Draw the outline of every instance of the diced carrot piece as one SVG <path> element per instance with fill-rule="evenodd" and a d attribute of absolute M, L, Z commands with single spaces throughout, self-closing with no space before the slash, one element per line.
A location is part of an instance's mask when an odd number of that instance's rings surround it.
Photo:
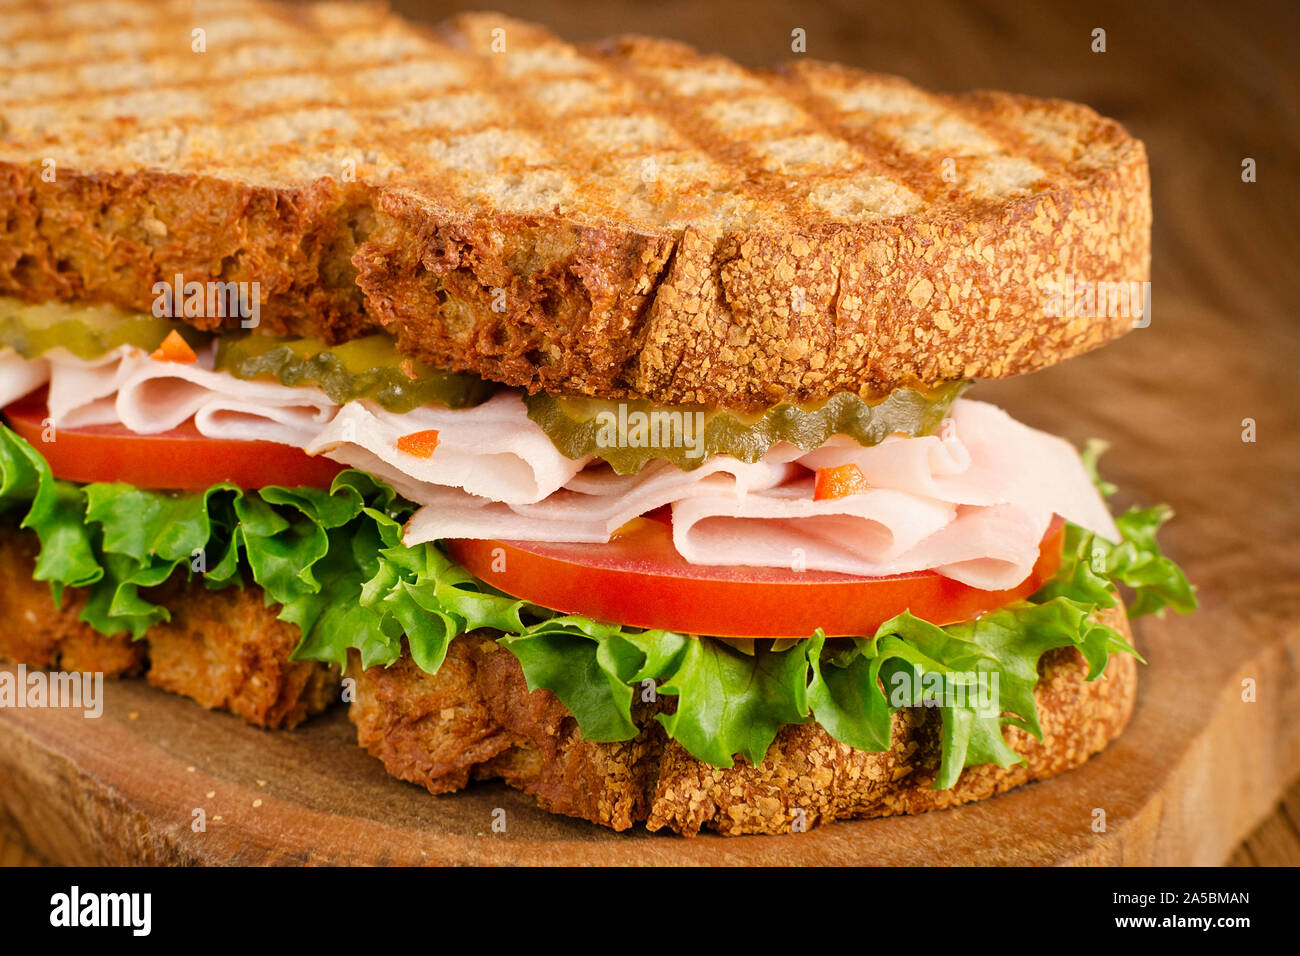
<path fill-rule="evenodd" d="M 412 456 L 426 459 L 431 457 L 439 442 L 439 431 L 430 429 L 416 432 L 399 437 L 397 441 L 397 448 L 401 451 Z"/>
<path fill-rule="evenodd" d="M 150 355 L 153 360 L 191 364 L 197 362 L 197 355 L 177 330 L 173 329 L 168 334 L 157 349 Z"/>
<path fill-rule="evenodd" d="M 840 466 L 817 469 L 814 486 L 814 501 L 840 498 L 866 491 L 870 486 L 858 467 L 852 463 Z"/>

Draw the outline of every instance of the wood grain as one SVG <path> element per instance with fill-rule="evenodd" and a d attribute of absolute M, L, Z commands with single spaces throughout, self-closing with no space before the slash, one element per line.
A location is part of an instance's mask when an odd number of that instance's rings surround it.
<path fill-rule="evenodd" d="M 1296 782 L 1285 795 L 1281 803 L 1232 854 L 1224 865 L 1230 866 L 1277 866 L 1300 867 L 1300 782 Z"/>
<path fill-rule="evenodd" d="M 936 89 L 989 87 L 1082 100 L 1119 119 L 1148 144 L 1155 209 L 1152 325 L 1105 349 L 1032 376 L 979 386 L 973 396 L 1001 403 L 1022 420 L 1071 438 L 1104 437 L 1114 445 L 1104 469 L 1124 489 L 1118 503 L 1169 501 L 1179 513 L 1162 540 L 1200 589 L 1204 610 L 1190 618 L 1147 622 L 1138 635 L 1146 659 L 1134 723 L 1109 750 L 1073 773 L 967 808 L 915 817 L 842 824 L 794 837 L 685 840 L 636 832 L 622 835 L 547 814 L 498 784 L 439 799 L 386 777 L 378 764 L 353 746 L 351 728 L 340 713 L 291 734 L 264 733 L 132 681 L 111 687 L 107 715 L 96 723 L 54 711 L 0 711 L 0 802 L 38 855 L 57 862 L 858 863 L 1220 863 L 1251 833 L 1235 862 L 1282 862 L 1299 815 L 1291 802 L 1281 825 L 1268 815 L 1300 769 L 1300 447 L 1300 325 L 1297 320 L 1300 225 L 1294 185 L 1300 178 L 1300 76 L 1289 60 L 1300 13 L 1293 3 L 1247 3 L 1224 7 L 1169 3 L 1046 6 L 1018 3 L 700 3 L 672 0 L 666 3 L 498 3 L 507 13 L 540 19 L 575 41 L 627 30 L 668 34 L 756 65 L 789 58 L 790 28 L 806 28 L 810 55 L 898 73 Z M 1107 29 L 1108 53 L 1089 52 L 1091 30 Z M 451 6 L 395 3 L 434 19 Z M 1257 159 L 1258 182 L 1241 182 L 1242 158 Z M 506 809 L 507 833 L 491 833 L 491 811 Z M 1091 832 L 1093 808 L 1107 810 L 1107 832 Z M 195 807 L 207 810 L 207 832 L 189 829 Z M 1242 680 L 1255 680 L 1256 702 L 1241 701 Z M 1246 417 L 1256 421 L 1257 441 L 1241 440 Z"/>
<path fill-rule="evenodd" d="M 110 685 L 104 717 L 89 721 L 73 711 L 11 709 L 0 713 L 0 776 L 7 780 L 4 801 L 37 854 L 53 861 L 90 863 L 571 864 L 1214 864 L 1220 862 L 1271 808 L 1300 760 L 1300 726 L 1294 706 L 1295 664 L 1300 647 L 1300 594 L 1292 594 L 1287 626 L 1271 631 L 1248 627 L 1228 602 L 1212 604 L 1190 621 L 1154 621 L 1141 629 L 1140 646 L 1150 662 L 1130 729 L 1103 754 L 1071 773 L 965 808 L 910 817 L 843 823 L 792 837 L 682 838 L 636 831 L 620 834 L 541 811 L 527 798 L 495 783 L 438 798 L 388 777 L 379 764 L 354 746 L 353 730 L 340 711 L 291 733 L 264 732 L 131 680 Z M 1257 702 L 1242 702 L 1241 680 L 1256 681 Z M 505 810 L 506 833 L 492 832 L 493 814 Z M 1106 832 L 1093 832 L 1096 809 L 1105 811 Z M 198 808 L 205 814 L 205 831 L 191 829 Z M 1225 650 L 1220 636 L 1226 632 L 1241 635 Z"/>
<path fill-rule="evenodd" d="M 1238 846 L 1223 865 L 1232 867 L 1284 866 L 1300 867 L 1300 798 L 1300 781 L 1288 791 L 1281 805 Z M 50 865 L 31 850 L 26 839 L 20 832 L 0 830 L 0 867 L 25 867 Z"/>

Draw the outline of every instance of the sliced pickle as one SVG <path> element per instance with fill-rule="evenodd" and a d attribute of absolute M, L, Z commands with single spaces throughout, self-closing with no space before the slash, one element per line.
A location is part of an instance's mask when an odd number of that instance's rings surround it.
<path fill-rule="evenodd" d="M 199 348 L 211 340 L 211 335 L 194 329 L 179 321 L 121 309 L 113 306 L 64 303 L 31 304 L 11 297 L 0 297 L 0 348 L 9 347 L 25 358 L 36 358 L 55 348 L 63 347 L 80 359 L 93 360 L 124 344 L 148 351 L 156 349 L 172 330 L 178 331 L 192 347 Z"/>
<path fill-rule="evenodd" d="M 392 337 L 379 332 L 333 347 L 313 338 L 284 338 L 252 334 L 219 339 L 215 367 L 243 379 L 272 378 L 287 386 L 311 385 L 319 388 L 338 405 L 353 400 L 370 399 L 392 412 L 403 413 L 431 402 L 455 409 L 481 404 L 499 387 L 471 374 L 446 372 L 397 354 Z"/>
<path fill-rule="evenodd" d="M 897 389 L 881 400 L 870 403 L 851 393 L 839 393 L 815 408 L 783 403 L 756 414 L 688 406 L 665 407 L 642 400 L 618 401 L 536 394 L 525 396 L 529 417 L 545 431 L 560 452 L 573 460 L 591 455 L 606 461 L 620 474 L 636 473 L 650 460 L 665 459 L 684 471 L 695 469 L 712 455 L 729 454 L 746 463 L 758 462 L 772 445 L 784 441 L 811 452 L 836 434 L 846 435 L 865 446 L 877 444 L 893 433 L 919 437 L 937 431 L 955 399 L 971 383 L 960 380 L 927 390 Z"/>

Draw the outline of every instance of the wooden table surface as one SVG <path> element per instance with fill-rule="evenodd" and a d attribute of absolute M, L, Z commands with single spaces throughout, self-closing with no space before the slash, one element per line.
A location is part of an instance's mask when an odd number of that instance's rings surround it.
<path fill-rule="evenodd" d="M 1237 849 L 1225 863 L 1229 866 L 1300 866 L 1300 782 L 1288 792 L 1277 812 L 1268 817 Z M 0 830 L 0 867 L 26 867 L 47 865 L 26 844 L 20 835 Z"/>
<path fill-rule="evenodd" d="M 1300 5 L 1290 3 L 1195 4 L 1171 2 L 1044 5 L 1005 0 L 972 2 L 738 2 L 494 2 L 504 12 L 545 22 L 566 38 L 582 41 L 620 32 L 662 33 L 755 65 L 788 59 L 790 30 L 805 29 L 809 55 L 905 76 L 932 89 L 994 88 L 1079 100 L 1123 121 L 1149 147 L 1154 197 L 1153 323 L 1110 348 L 1025 379 L 979 386 L 976 396 L 1002 403 L 1021 418 L 1079 441 L 1097 433 L 1116 440 L 1105 467 L 1129 500 L 1170 501 L 1179 514 L 1162 539 L 1200 587 L 1207 603 L 1261 629 L 1294 620 L 1300 608 L 1300 333 L 1297 264 L 1300 260 L 1300 71 L 1293 65 L 1300 31 Z M 1300 864 L 1300 786 L 1296 786 L 1228 861 L 1247 865 Z M 396 0 L 396 9 L 435 20 L 458 7 Z M 34 862 L 18 843 L 0 836 L 0 864 Z M 1245 157 L 1256 160 L 1258 182 L 1243 183 L 1240 168 Z M 1091 53 L 1092 30 L 1106 29 L 1107 53 Z M 1257 442 L 1242 443 L 1242 419 L 1256 422 Z M 1106 398 L 1122 385 L 1123 402 Z"/>

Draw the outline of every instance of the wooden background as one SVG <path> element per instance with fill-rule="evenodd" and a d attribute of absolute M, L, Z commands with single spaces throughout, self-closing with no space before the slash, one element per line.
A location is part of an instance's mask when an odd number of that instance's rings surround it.
<path fill-rule="evenodd" d="M 807 30 L 808 55 L 901 74 L 931 89 L 995 88 L 1080 100 L 1121 121 L 1146 142 L 1151 159 L 1155 212 L 1152 325 L 1106 349 L 1030 377 L 979 386 L 974 397 L 998 401 L 1023 420 L 1078 441 L 1097 434 L 1113 441 L 1105 472 L 1124 489 L 1119 503 L 1169 501 L 1179 514 L 1162 539 L 1200 588 L 1205 609 L 1196 628 L 1162 622 L 1159 668 L 1179 668 L 1178 638 L 1185 635 L 1199 662 L 1177 686 L 1188 698 L 1216 695 L 1263 643 L 1282 635 L 1269 692 L 1289 697 L 1279 714 L 1299 713 L 1295 633 L 1300 616 L 1300 321 L 1300 216 L 1300 72 L 1297 68 L 1300 6 L 1294 3 L 1158 3 L 900 2 L 663 2 L 497 2 L 503 12 L 542 21 L 567 38 L 581 42 L 619 32 L 662 33 L 755 65 L 788 59 L 791 28 Z M 1230 858 L 1235 863 L 1300 863 L 1300 788 Z M 458 6 L 397 1 L 393 6 L 416 17 L 438 19 Z M 0 843 L 0 864 L 31 859 L 13 841 Z M 1126 773 L 1159 772 L 1162 755 L 1153 753 Z M 1284 747 L 1287 758 L 1273 775 L 1300 772 L 1300 755 Z M 1091 53 L 1091 31 L 1107 30 L 1107 53 Z M 1240 181 L 1244 157 L 1257 160 L 1258 182 Z M 1244 418 L 1256 420 L 1257 442 L 1242 442 Z"/>

